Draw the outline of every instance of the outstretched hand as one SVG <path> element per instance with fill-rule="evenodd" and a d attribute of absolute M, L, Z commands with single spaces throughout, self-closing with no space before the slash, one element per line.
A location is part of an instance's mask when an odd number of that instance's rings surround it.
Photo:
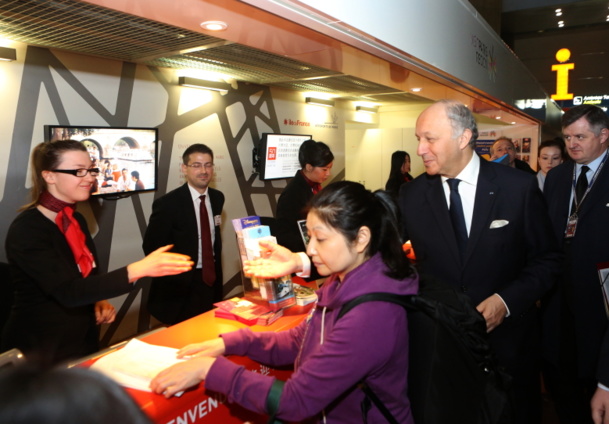
<path fill-rule="evenodd" d="M 244 265 L 243 269 L 246 276 L 250 277 L 267 278 L 278 278 L 302 270 L 302 262 L 299 255 L 282 246 L 271 242 L 260 241 L 261 253 L 261 258 L 249 261 L 244 261 Z"/>
<path fill-rule="evenodd" d="M 194 264 L 191 260 L 189 256 L 177 253 L 169 252 L 173 245 L 166 245 L 154 251 L 142 259 L 127 266 L 129 281 L 132 282 L 140 278 L 148 276 L 155 277 L 179 274 L 191 270 Z"/>

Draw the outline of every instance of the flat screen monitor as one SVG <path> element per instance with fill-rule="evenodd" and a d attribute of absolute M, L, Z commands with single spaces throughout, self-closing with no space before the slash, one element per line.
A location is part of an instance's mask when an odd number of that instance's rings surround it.
<path fill-rule="evenodd" d="M 300 146 L 303 142 L 312 138 L 310 135 L 263 133 L 258 149 L 259 171 L 260 180 L 268 180 L 288 178 L 292 178 L 301 167 L 298 160 L 298 154 Z"/>
<path fill-rule="evenodd" d="M 157 187 L 158 155 L 158 128 L 123 127 L 74 126 L 45 125 L 45 141 L 51 141 L 62 139 L 70 139 L 82 142 L 86 147 L 94 164 L 101 171 L 92 190 L 92 196 L 114 197 L 118 198 L 141 192 L 155 191 Z"/>

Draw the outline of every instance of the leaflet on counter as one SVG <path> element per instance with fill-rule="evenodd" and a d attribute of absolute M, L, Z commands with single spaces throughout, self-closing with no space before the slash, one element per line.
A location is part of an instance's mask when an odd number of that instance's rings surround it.
<path fill-rule="evenodd" d="M 152 379 L 161 371 L 170 366 L 184 360 L 176 358 L 177 349 L 168 347 L 149 344 L 136 339 L 132 339 L 122 348 L 106 355 L 102 357 L 93 364 L 91 368 L 108 376 L 123 386 L 139 390 L 150 392 L 149 386 Z"/>

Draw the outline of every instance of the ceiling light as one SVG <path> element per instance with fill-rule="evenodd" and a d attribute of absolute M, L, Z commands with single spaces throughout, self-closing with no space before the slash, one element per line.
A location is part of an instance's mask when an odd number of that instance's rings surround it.
<path fill-rule="evenodd" d="M 223 92 L 227 92 L 231 85 L 225 82 L 204 80 L 185 76 L 179 76 L 179 85 L 182 86 L 197 88 Z"/>
<path fill-rule="evenodd" d="M 7 61 L 12 61 L 16 60 L 16 49 L 7 47 L 0 47 L 0 60 Z"/>
<path fill-rule="evenodd" d="M 558 8 L 556 9 L 555 10 L 556 13 L 561 13 L 562 11 L 562 9 L 560 8 Z"/>
<path fill-rule="evenodd" d="M 311 104 L 316 105 L 328 107 L 334 107 L 335 103 L 333 100 L 323 99 L 310 97 L 306 97 L 305 100 L 307 104 Z"/>
<path fill-rule="evenodd" d="M 372 107 L 360 106 L 356 106 L 356 111 L 361 112 L 374 113 L 378 113 L 378 107 Z"/>
<path fill-rule="evenodd" d="M 226 22 L 220 21 L 205 21 L 200 24 L 200 26 L 204 29 L 211 31 L 222 31 L 227 29 L 228 25 Z"/>
<path fill-rule="evenodd" d="M 423 89 L 419 87 L 415 87 L 417 88 L 412 88 L 411 91 L 414 92 L 419 92 Z"/>
<path fill-rule="evenodd" d="M 562 16 L 562 12 L 556 12 L 556 16 Z"/>

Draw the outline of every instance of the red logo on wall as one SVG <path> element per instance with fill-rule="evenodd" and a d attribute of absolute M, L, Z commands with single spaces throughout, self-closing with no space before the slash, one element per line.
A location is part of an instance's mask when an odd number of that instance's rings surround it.
<path fill-rule="evenodd" d="M 269 147 L 267 156 L 267 160 L 276 160 L 276 152 L 277 148 L 275 147 Z"/>

